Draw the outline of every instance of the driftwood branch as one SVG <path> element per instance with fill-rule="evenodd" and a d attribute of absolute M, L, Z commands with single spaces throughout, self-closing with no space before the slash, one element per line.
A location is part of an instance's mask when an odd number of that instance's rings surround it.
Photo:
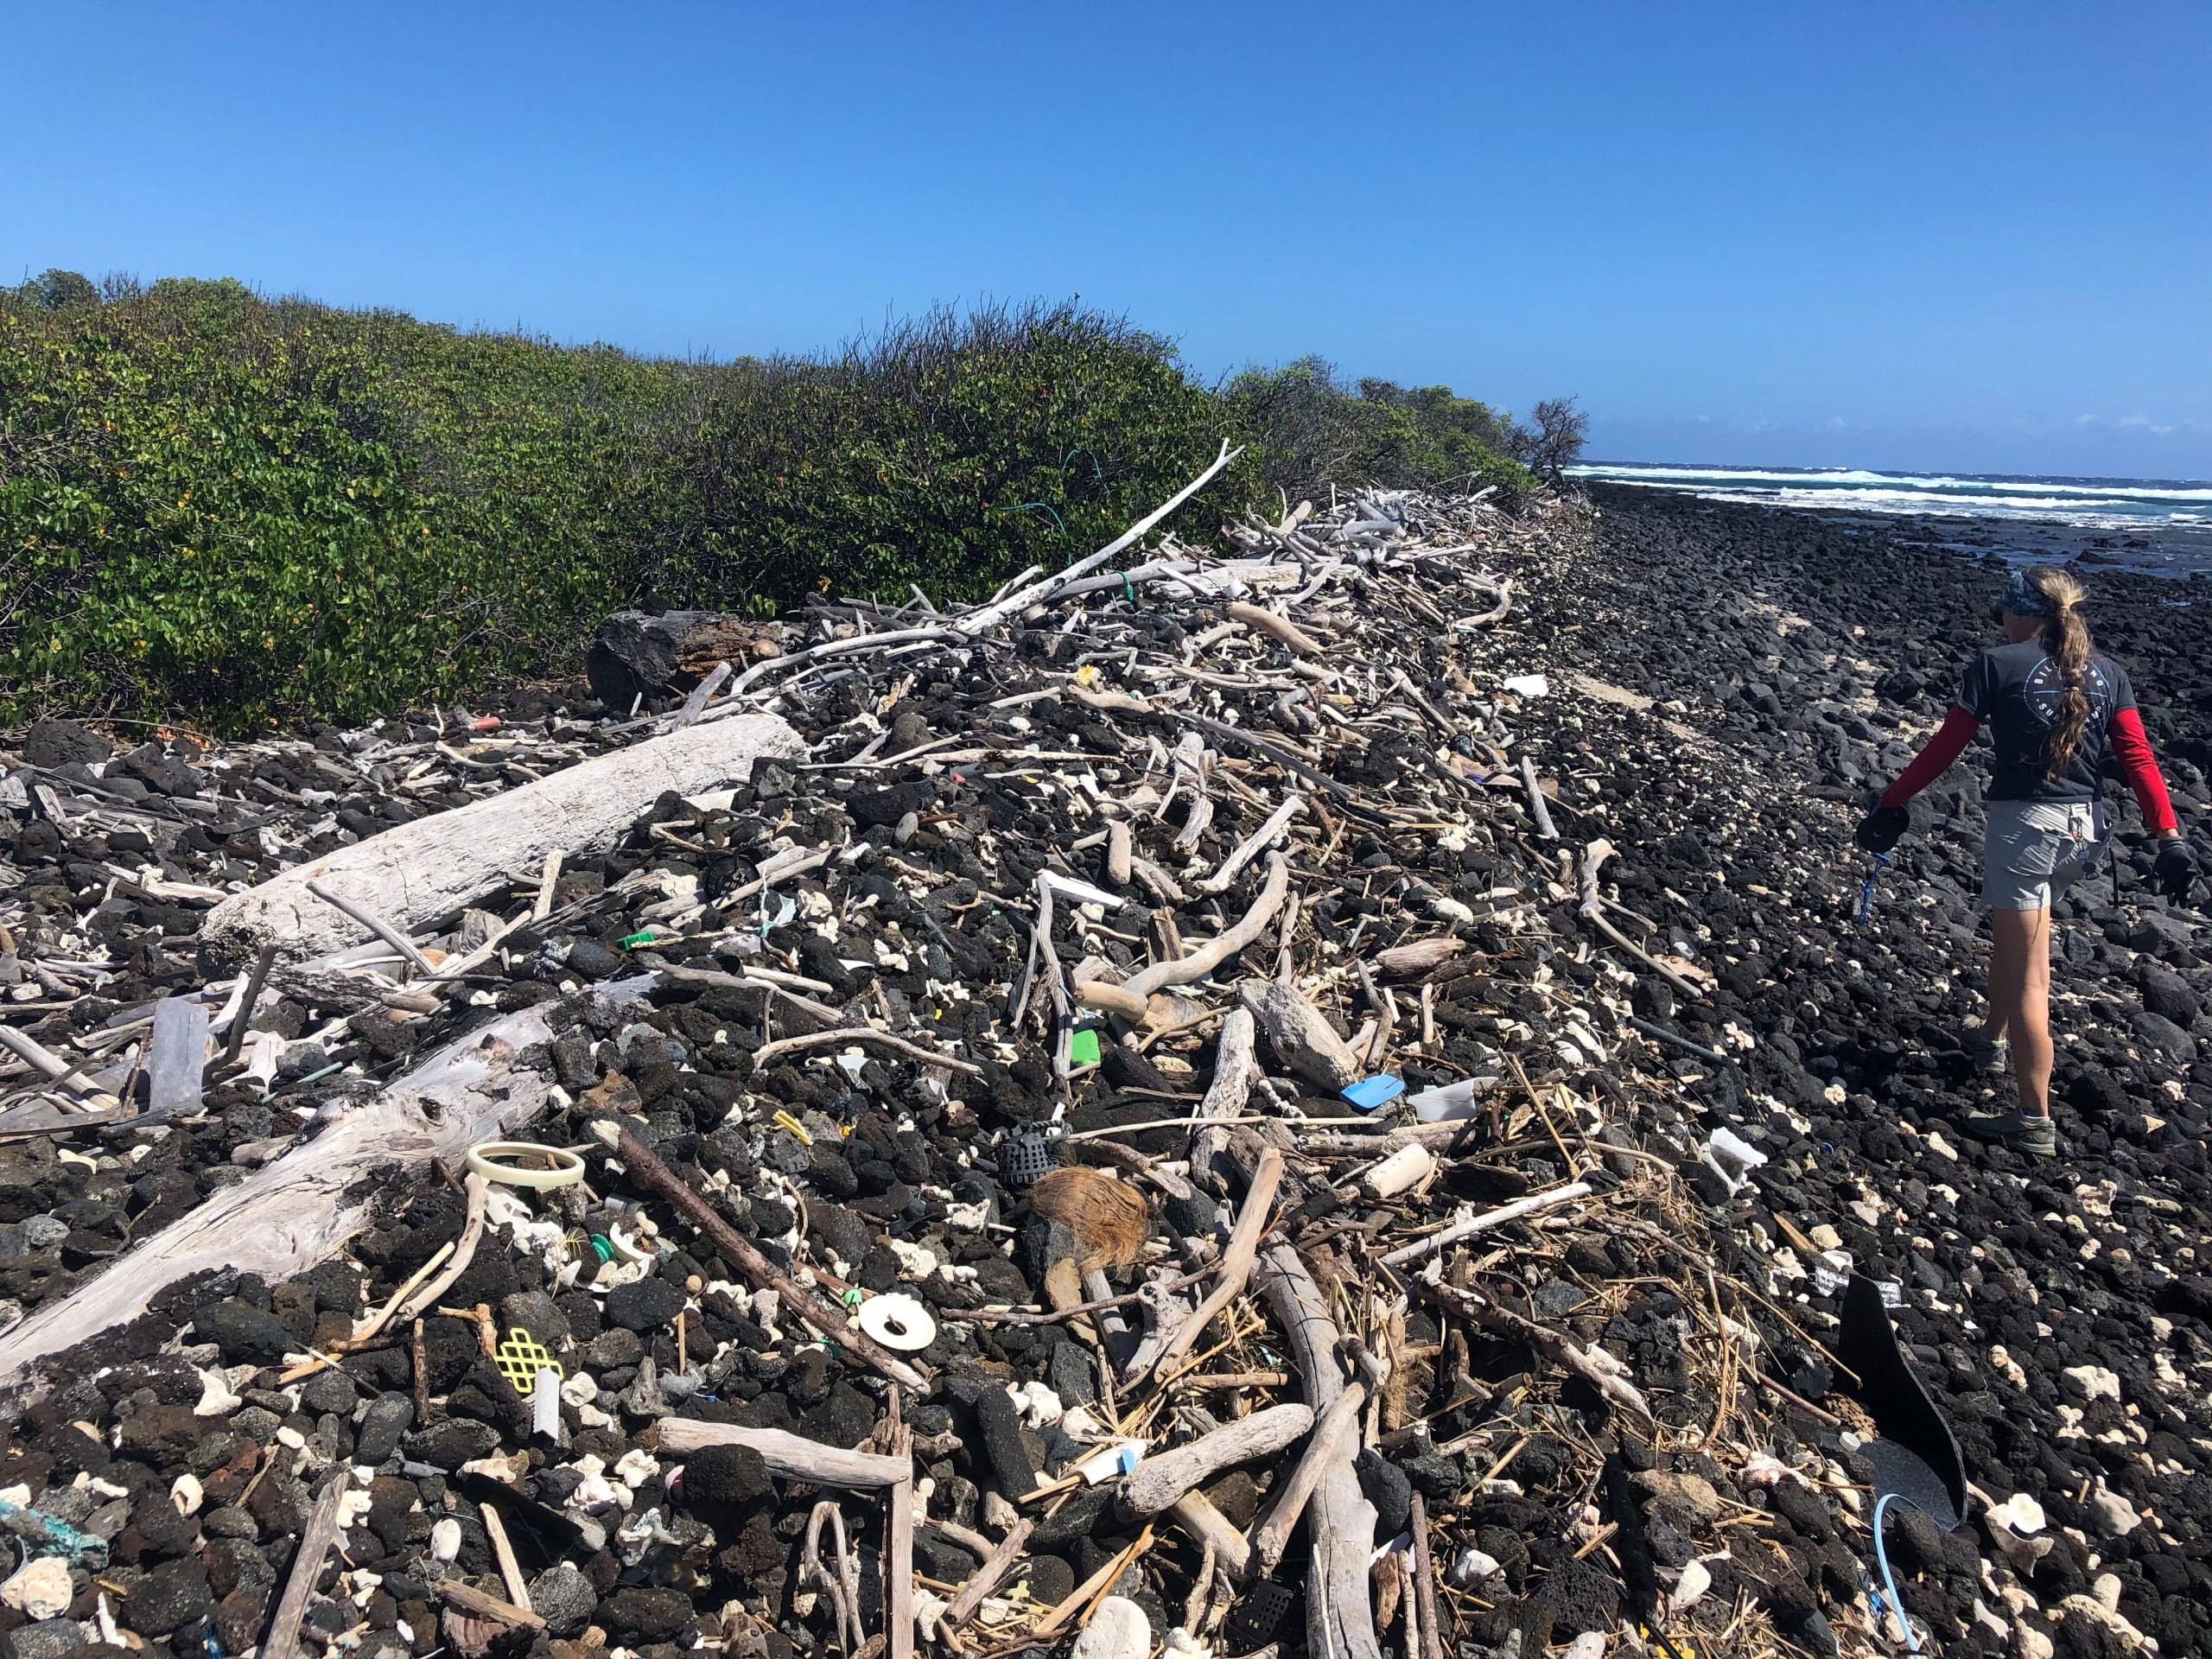
<path fill-rule="evenodd" d="M 1311 1428 L 1315 1416 L 1308 1405 L 1287 1403 L 1260 1410 L 1173 1449 L 1149 1456 L 1125 1479 L 1121 1499 L 1134 1516 L 1150 1516 L 1170 1507 L 1177 1499 L 1223 1471 L 1272 1454 L 1295 1442 Z"/>
<path fill-rule="evenodd" d="M 1560 1332 L 1500 1306 L 1477 1293 L 1440 1283 L 1422 1287 L 1430 1295 L 1454 1311 L 1495 1332 L 1522 1342 L 1590 1382 L 1605 1399 L 1649 1425 L 1655 1421 L 1650 1408 L 1630 1380 L 1627 1368 L 1602 1348 L 1584 1348 Z"/>
<path fill-rule="evenodd" d="M 292 1659 L 297 1650 L 300 1629 L 315 1587 L 335 1541 L 341 1502 L 350 1484 L 350 1469 L 341 1468 L 327 1481 L 299 1537 L 290 1572 L 259 1651 L 264 1659 Z"/>
<path fill-rule="evenodd" d="M 953 1598 L 938 1620 L 940 1629 L 955 1631 L 974 1616 L 984 1599 L 993 1592 L 1021 1558 L 1026 1542 L 1035 1524 L 1030 1517 L 1020 1517 Z"/>
<path fill-rule="evenodd" d="M 1290 820 L 1304 810 L 1306 803 L 1302 796 L 1292 792 L 1261 827 L 1236 849 L 1212 875 L 1204 878 L 1197 885 L 1201 893 L 1216 893 L 1226 890 L 1250 861 L 1281 837 Z"/>
<path fill-rule="evenodd" d="M 1282 904 L 1287 893 L 1289 868 L 1281 854 L 1270 854 L 1267 882 L 1250 910 L 1238 922 L 1211 940 L 1196 947 L 1177 960 L 1157 963 L 1132 976 L 1117 989 L 1128 997 L 1145 998 L 1169 986 L 1192 983 L 1210 975 L 1213 969 L 1256 940 Z M 1089 1006 L 1102 1006 L 1091 999 L 1096 982 L 1085 981 L 1075 986 L 1077 1000 Z"/>
<path fill-rule="evenodd" d="M 1212 1547 L 1218 1562 L 1233 1577 L 1241 1580 L 1249 1575 L 1251 1554 L 1249 1541 L 1203 1493 L 1193 1489 L 1176 1499 L 1167 1511 L 1179 1527 L 1202 1547 Z"/>
<path fill-rule="evenodd" d="M 1558 837 L 1532 757 L 1524 752 L 1521 757 L 1519 766 L 1520 773 L 1528 798 L 1536 832 L 1542 840 L 1554 840 Z"/>
<path fill-rule="evenodd" d="M 364 902 L 334 893 L 317 880 L 308 880 L 302 884 L 308 893 L 327 904 L 395 950 L 421 974 L 433 973 L 435 966 L 407 935 Z"/>
<path fill-rule="evenodd" d="M 1289 620 L 1262 607 L 1242 601 L 1231 601 L 1226 607 L 1230 617 L 1274 638 L 1300 657 L 1316 659 L 1327 656 L 1326 649 Z"/>
<path fill-rule="evenodd" d="M 1616 850 L 1609 841 L 1601 838 L 1588 844 L 1584 852 L 1582 896 L 1580 910 L 1581 914 L 1613 944 L 1658 975 L 1672 987 L 1694 1001 L 1704 1001 L 1707 994 L 1677 973 L 1663 965 L 1621 932 L 1605 915 L 1603 902 L 1598 890 L 1601 866 Z"/>
<path fill-rule="evenodd" d="M 1153 1376 L 1164 1378 L 1177 1362 L 1191 1351 L 1210 1322 L 1242 1294 L 1251 1273 L 1258 1243 L 1265 1230 L 1283 1171 L 1282 1154 L 1272 1147 L 1262 1153 L 1231 1234 L 1221 1254 L 1216 1283 L 1199 1306 L 1162 1348 L 1153 1369 Z"/>
<path fill-rule="evenodd" d="M 1392 1250 L 1379 1259 L 1383 1266 L 1396 1267 L 1421 1259 L 1451 1245 L 1550 1208 L 1587 1196 L 1594 1190 L 1586 1182 L 1576 1181 L 1511 1202 Z"/>
<path fill-rule="evenodd" d="M 592 1133 L 619 1158 L 633 1181 L 673 1204 L 756 1288 L 773 1288 L 785 1306 L 840 1347 L 892 1380 L 918 1390 L 928 1387 L 927 1375 L 881 1347 L 839 1308 L 774 1266 L 636 1136 L 609 1120 L 593 1123 Z"/>
<path fill-rule="evenodd" d="M 1415 1607 L 1421 1634 L 1421 1659 L 1443 1659 L 1445 1651 L 1438 1620 L 1435 1577 L 1425 1500 L 1419 1489 L 1410 1494 L 1409 1525 Z"/>
<path fill-rule="evenodd" d="M 757 1452 L 772 1477 L 859 1490 L 886 1489 L 912 1477 L 912 1459 L 832 1446 L 786 1431 L 671 1417 L 662 1419 L 654 1431 L 659 1450 L 672 1458 L 683 1459 L 712 1446 L 741 1446 Z"/>
<path fill-rule="evenodd" d="M 863 1044 L 886 1048 L 924 1065 L 940 1066 L 968 1075 L 982 1075 L 982 1067 L 869 1027 L 849 1027 L 780 1039 L 761 1046 L 754 1051 L 755 1065 L 764 1065 L 775 1056 L 837 1043 Z"/>
<path fill-rule="evenodd" d="M 1346 1440 L 1357 1446 L 1359 1410 L 1367 1397 L 1364 1385 L 1356 1382 L 1350 1384 L 1323 1415 L 1265 1518 L 1255 1528 L 1250 1539 L 1253 1562 L 1261 1576 L 1272 1574 L 1313 1493 L 1330 1467 L 1347 1458 Z"/>
<path fill-rule="evenodd" d="M 440 1598 L 450 1608 L 468 1618 L 489 1622 L 512 1630 L 536 1631 L 544 1629 L 545 1620 L 532 1611 L 487 1594 L 459 1578 L 451 1577 L 439 1580 L 434 1588 Z"/>
<path fill-rule="evenodd" d="M 1192 497 L 1243 451 L 1242 445 L 1231 449 L 1225 440 L 1215 461 L 1173 496 L 1112 542 L 1054 575 L 962 616 L 956 626 L 963 635 L 971 638 L 1038 604 L 1046 603 L 1071 584 L 1135 543 Z"/>

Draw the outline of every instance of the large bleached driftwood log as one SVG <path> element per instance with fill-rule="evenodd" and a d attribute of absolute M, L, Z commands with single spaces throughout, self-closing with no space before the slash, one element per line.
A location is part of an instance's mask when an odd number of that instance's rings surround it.
<path fill-rule="evenodd" d="M 549 853 L 607 843 L 620 836 L 665 790 L 692 795 L 721 782 L 747 779 L 754 762 L 803 753 L 804 743 L 784 721 L 771 715 L 754 715 L 686 728 L 617 750 L 513 791 L 398 826 L 290 869 L 213 907 L 203 926 L 203 938 L 216 949 L 245 952 L 271 943 L 292 957 L 315 956 L 367 942 L 372 931 L 308 890 L 314 883 L 406 931 L 453 913 L 506 880 L 509 871 L 538 868 Z"/>
<path fill-rule="evenodd" d="M 0 1384 L 13 1382 L 31 1365 L 142 1315 L 162 1290 L 193 1274 L 252 1272 L 270 1281 L 289 1278 L 328 1256 L 367 1224 L 370 1210 L 363 1178 L 382 1166 L 420 1167 L 457 1160 L 475 1142 L 512 1133 L 543 1111 L 553 1077 L 524 1061 L 529 1050 L 543 1051 L 553 1033 L 548 1004 L 504 1016 L 445 1048 L 368 1103 L 345 1114 L 311 1141 L 211 1198 L 118 1258 L 88 1285 L 41 1308 L 0 1338 Z M 601 991 L 620 998 L 651 982 L 635 979 Z"/>

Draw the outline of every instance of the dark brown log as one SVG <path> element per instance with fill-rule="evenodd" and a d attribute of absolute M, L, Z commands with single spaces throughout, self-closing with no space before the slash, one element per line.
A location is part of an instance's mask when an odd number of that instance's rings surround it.
<path fill-rule="evenodd" d="M 585 671 L 594 695 L 616 716 L 626 715 L 637 696 L 654 697 L 668 691 L 687 691 L 710 673 L 717 663 L 727 661 L 737 671 L 765 658 L 780 654 L 778 626 L 721 613 L 675 610 L 657 616 L 637 611 L 621 611 L 607 617 L 600 625 L 587 651 Z"/>

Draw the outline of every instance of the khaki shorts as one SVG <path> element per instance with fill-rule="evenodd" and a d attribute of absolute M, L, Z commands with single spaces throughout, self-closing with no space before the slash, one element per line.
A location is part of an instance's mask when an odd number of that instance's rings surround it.
<path fill-rule="evenodd" d="M 2106 849 L 2107 832 L 2102 809 L 2092 803 L 2063 804 L 1992 800 L 1987 802 L 1981 905 L 1986 908 L 2027 910 L 2049 909 L 2056 895 L 2095 870 Z"/>

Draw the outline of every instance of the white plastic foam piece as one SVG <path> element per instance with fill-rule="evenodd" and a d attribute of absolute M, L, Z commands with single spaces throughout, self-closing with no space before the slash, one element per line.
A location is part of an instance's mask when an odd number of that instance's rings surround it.
<path fill-rule="evenodd" d="M 1767 1154 L 1749 1144 L 1725 1126 L 1713 1130 L 1700 1160 L 1724 1182 L 1732 1196 L 1742 1187 L 1749 1172 L 1769 1162 Z"/>

